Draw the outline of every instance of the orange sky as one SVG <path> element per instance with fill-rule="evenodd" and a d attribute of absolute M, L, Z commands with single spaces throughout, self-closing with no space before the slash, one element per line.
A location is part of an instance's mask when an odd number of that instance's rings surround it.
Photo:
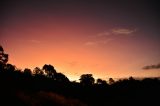
<path fill-rule="evenodd" d="M 33 69 L 37 66 L 41 67 L 45 64 L 52 64 L 58 72 L 62 72 L 63 73 L 72 80 L 78 80 L 81 74 L 91 73 L 96 78 L 101 78 L 106 79 L 110 77 L 117 78 L 133 76 L 138 77 L 153 77 L 160 76 L 160 69 L 143 70 L 142 67 L 153 64 L 158 64 L 160 61 L 159 34 L 156 22 L 157 16 L 152 8 L 142 4 L 134 10 L 134 6 L 131 8 L 123 4 L 114 3 L 107 4 L 106 2 L 102 3 L 97 1 L 90 4 L 86 2 L 79 2 L 80 3 L 72 2 L 63 2 L 65 3 L 57 2 L 47 3 L 39 2 L 41 3 L 33 2 L 11 2 L 4 4 L 3 14 L 1 18 L 0 35 L 0 43 L 4 48 L 4 49 L 9 55 L 9 63 L 11 63 L 22 69 L 26 67 Z M 143 19 L 141 13 L 147 18 Z M 131 17 L 131 12 L 134 15 Z M 125 7 L 121 9 L 122 5 Z M 145 11 L 149 11 L 146 14 Z M 114 5 L 110 6 L 107 5 Z"/>

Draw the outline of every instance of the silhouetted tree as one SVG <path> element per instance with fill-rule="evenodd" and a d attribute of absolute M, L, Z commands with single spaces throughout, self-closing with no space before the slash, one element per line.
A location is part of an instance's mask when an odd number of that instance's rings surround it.
<path fill-rule="evenodd" d="M 54 76 L 56 73 L 56 71 L 53 66 L 49 64 L 50 65 L 45 64 L 42 69 L 46 71 L 45 72 L 47 75 L 47 77 L 54 78 Z"/>
<path fill-rule="evenodd" d="M 3 47 L 0 45 L 0 54 L 2 52 L 3 54 L 4 50 Z"/>
<path fill-rule="evenodd" d="M 81 84 L 86 85 L 93 85 L 95 81 L 95 80 L 92 75 L 93 74 L 84 74 L 80 76 L 80 80 L 79 78 Z"/>
<path fill-rule="evenodd" d="M 43 69 L 42 71 L 39 67 L 35 67 L 37 68 L 34 68 L 33 73 L 35 75 L 44 75 Z"/>
<path fill-rule="evenodd" d="M 5 63 L 4 65 L 1 61 L 0 63 L 0 72 L 4 71 Z"/>
<path fill-rule="evenodd" d="M 97 78 L 97 84 L 107 84 L 107 82 L 106 81 L 99 78 L 98 80 Z"/>
<path fill-rule="evenodd" d="M 115 83 L 115 80 L 113 78 L 109 78 L 109 83 L 110 85 Z"/>
<path fill-rule="evenodd" d="M 132 76 L 130 77 L 129 78 L 130 81 L 134 81 L 135 80 Z"/>
<path fill-rule="evenodd" d="M 3 62 L 1 63 L 6 64 L 8 61 L 8 54 L 4 53 L 4 50 L 2 46 L 0 46 L 0 62 Z"/>
<path fill-rule="evenodd" d="M 55 80 L 61 82 L 69 82 L 69 79 L 62 73 L 56 73 L 55 76 Z"/>
<path fill-rule="evenodd" d="M 14 72 L 15 70 L 15 66 L 11 64 L 6 64 L 5 69 L 6 71 L 10 72 Z"/>
<path fill-rule="evenodd" d="M 23 73 L 24 73 L 25 76 L 31 76 L 32 74 L 32 73 L 31 69 L 27 68 L 25 68 Z"/>
<path fill-rule="evenodd" d="M 0 44 L 0 60 L 2 63 L 2 59 L 4 52 L 4 50 L 2 46 Z"/>
<path fill-rule="evenodd" d="M 8 54 L 5 54 L 4 51 L 3 47 L 0 45 L 0 71 L 4 71 L 6 67 L 6 63 L 8 62 Z"/>

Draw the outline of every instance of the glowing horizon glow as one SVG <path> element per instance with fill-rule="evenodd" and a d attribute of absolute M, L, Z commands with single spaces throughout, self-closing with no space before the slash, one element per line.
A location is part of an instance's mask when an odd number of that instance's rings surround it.
<path fill-rule="evenodd" d="M 4 47 L 5 52 L 9 54 L 9 63 L 13 64 L 22 69 L 27 68 L 43 67 L 44 64 L 52 64 L 58 72 L 63 72 L 70 80 L 79 80 L 80 75 L 90 73 L 96 78 L 106 79 L 110 77 L 116 78 L 129 77 L 131 76 L 136 77 L 153 77 L 160 76 L 160 69 L 143 70 L 142 67 L 147 65 L 160 63 L 160 53 L 159 30 L 157 25 L 158 17 L 156 13 L 157 11 L 152 8 L 152 6 L 148 7 L 142 2 L 137 7 L 138 2 L 132 6 L 129 1 L 126 5 L 119 2 L 95 1 L 90 4 L 82 0 L 77 2 L 57 2 L 53 1 L 39 2 L 32 1 L 28 2 L 25 1 L 9 2 L 3 5 L 3 17 L 0 18 L 1 25 L 0 26 L 0 44 Z"/>

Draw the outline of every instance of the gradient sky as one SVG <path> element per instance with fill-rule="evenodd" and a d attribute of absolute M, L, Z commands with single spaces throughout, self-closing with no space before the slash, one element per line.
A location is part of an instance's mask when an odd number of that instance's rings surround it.
<path fill-rule="evenodd" d="M 155 77 L 160 76 L 160 68 L 146 70 L 141 68 L 149 65 L 160 64 L 160 36 L 159 9 L 157 0 L 1 0 L 0 5 L 0 44 L 4 47 L 5 52 L 9 54 L 9 63 L 13 64 L 22 69 L 26 67 L 33 69 L 37 66 L 41 68 L 45 64 L 52 64 L 58 72 L 63 72 L 70 80 L 78 80 L 81 74 L 91 73 L 96 78 L 106 79 L 110 77 L 117 78 L 133 76 L 134 77 Z"/>

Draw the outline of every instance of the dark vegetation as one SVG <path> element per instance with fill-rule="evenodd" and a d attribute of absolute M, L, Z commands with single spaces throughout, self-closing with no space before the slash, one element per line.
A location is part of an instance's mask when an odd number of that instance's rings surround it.
<path fill-rule="evenodd" d="M 41 70 L 38 66 L 33 71 L 27 68 L 23 70 L 17 69 L 14 65 L 7 63 L 8 59 L 8 54 L 4 53 L 3 47 L 0 47 L 0 106 L 8 106 L 12 105 L 17 106 L 127 106 L 148 105 L 153 106 L 160 105 L 159 99 L 160 93 L 160 80 L 157 78 L 146 78 L 141 80 L 137 80 L 132 77 L 122 80 L 114 81 L 111 77 L 108 82 L 104 80 L 100 79 L 95 80 L 91 74 L 84 74 L 80 76 L 80 82 L 72 82 L 62 73 L 58 73 L 52 65 L 45 64 Z"/>

